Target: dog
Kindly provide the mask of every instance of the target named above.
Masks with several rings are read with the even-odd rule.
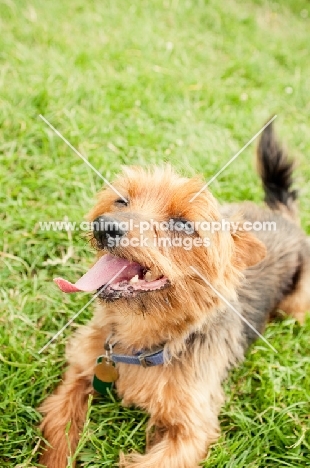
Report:
[[[66,468],[69,454],[75,451],[85,418],[89,396],[97,391],[108,393],[112,384],[124,405],[136,405],[149,413],[146,453],[120,454],[119,466],[126,468],[196,468],[219,436],[218,415],[224,400],[222,384],[229,370],[243,361],[246,350],[280,309],[302,323],[310,304],[310,246],[308,238],[298,225],[297,192],[292,188],[294,164],[277,141],[271,124],[262,132],[257,151],[258,168],[265,194],[265,203],[262,207],[250,202],[220,206],[200,177],[187,178],[177,175],[171,167],[145,169],[138,167],[125,168],[112,187],[103,189],[88,218],[93,224],[91,243],[98,251],[96,264],[75,284],[59,278],[55,281],[64,292],[97,291],[95,315],[88,325],[79,327],[67,349],[68,368],[57,390],[43,402],[40,409],[44,416],[41,424],[44,440],[40,464],[49,468]],[[242,228],[245,222],[276,222],[276,230],[250,230]],[[217,224],[229,219],[229,228],[223,231],[202,229],[202,223]],[[184,240],[192,240],[191,248],[185,248]],[[135,241],[141,237],[141,224],[143,228],[142,246]],[[160,223],[164,223],[166,229],[159,229]]]

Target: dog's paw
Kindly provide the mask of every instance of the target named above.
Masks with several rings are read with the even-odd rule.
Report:
[[[120,453],[120,460],[119,464],[120,468],[201,468],[196,464],[191,464],[190,460],[179,459],[177,456],[173,457],[166,457],[164,452],[159,451],[154,453],[147,453],[144,455],[135,452],[125,455],[122,453]]]
[[[133,452],[129,454],[125,454],[121,452],[120,454],[119,465],[120,468],[159,468],[155,459],[153,462],[148,455],[143,455],[136,452]]]

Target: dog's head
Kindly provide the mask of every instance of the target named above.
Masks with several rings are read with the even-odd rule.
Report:
[[[242,270],[259,262],[265,256],[265,248],[254,236],[246,232],[232,233],[228,230],[214,230],[212,226],[220,224],[222,219],[217,201],[208,190],[202,190],[196,198],[191,200],[202,188],[204,184],[200,178],[186,178],[177,176],[169,166],[165,168],[143,169],[138,167],[126,168],[113,184],[116,191],[108,187],[99,194],[98,201],[88,216],[93,225],[91,241],[98,251],[99,260],[76,285],[81,290],[98,290],[100,301],[110,302],[109,309],[115,305],[115,309],[159,318],[164,322],[168,316],[174,323],[194,323],[201,319],[202,315],[219,303],[219,297],[208,286],[207,281],[229,300],[234,295]]]

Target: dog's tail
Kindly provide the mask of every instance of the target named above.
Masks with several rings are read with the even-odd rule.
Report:
[[[266,127],[261,136],[257,150],[257,159],[258,171],[261,178],[265,194],[265,203],[273,210],[279,210],[284,214],[296,220],[297,216],[297,191],[292,189],[293,181],[293,172],[295,164],[289,157],[277,141],[274,134],[272,123]]]

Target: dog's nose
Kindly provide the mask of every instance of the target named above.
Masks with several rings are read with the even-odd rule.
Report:
[[[105,247],[108,246],[113,246],[115,240],[119,239],[125,235],[126,231],[120,227],[120,223],[115,219],[111,217],[102,215],[97,218],[93,221],[93,228],[94,236],[98,243]]]

